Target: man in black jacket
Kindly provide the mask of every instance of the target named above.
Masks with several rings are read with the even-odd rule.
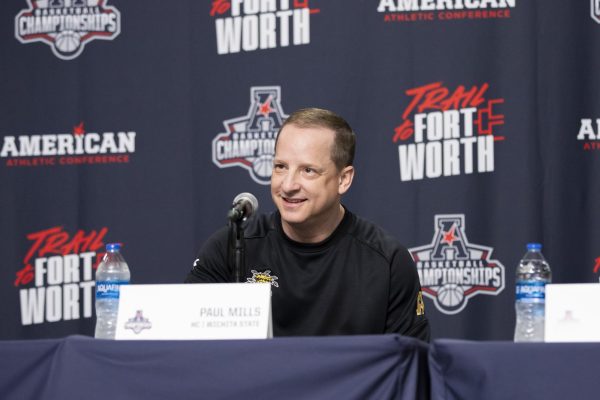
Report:
[[[407,249],[379,227],[353,214],[341,204],[341,196],[349,190],[354,176],[355,135],[346,121],[331,111],[312,108],[297,110],[285,121],[277,137],[271,182],[272,197],[278,211],[271,214],[250,218],[245,227],[247,282],[270,282],[272,286],[273,331],[275,336],[300,335],[331,335],[397,333],[428,341],[430,335],[416,267]],[[185,282],[193,283],[233,282],[233,273],[227,265],[227,228],[214,234],[203,246]]]

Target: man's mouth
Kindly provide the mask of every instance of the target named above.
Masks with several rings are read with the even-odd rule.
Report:
[[[299,199],[289,198],[283,197],[284,202],[292,204],[298,204],[303,202],[307,199]]]

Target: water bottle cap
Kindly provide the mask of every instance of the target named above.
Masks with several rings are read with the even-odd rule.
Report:
[[[106,250],[109,251],[119,251],[121,248],[122,244],[120,243],[110,243],[106,245]]]
[[[527,250],[538,250],[538,251],[542,249],[542,244],[538,243],[528,243],[527,246]]]

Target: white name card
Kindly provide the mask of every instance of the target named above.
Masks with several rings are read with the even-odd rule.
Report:
[[[262,339],[272,337],[271,314],[271,285],[267,283],[231,283],[227,284],[165,284],[143,285],[122,285],[120,291],[119,310],[117,322],[116,339],[127,340],[165,340],[230,339]]]
[[[587,284],[546,284],[545,317],[545,342],[600,342],[600,284],[595,283]]]

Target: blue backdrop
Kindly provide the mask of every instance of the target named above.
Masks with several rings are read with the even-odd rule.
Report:
[[[273,211],[268,184],[274,139],[282,120],[297,108],[313,106],[331,109],[348,119],[358,135],[355,182],[343,201],[351,210],[383,226],[409,248],[418,266],[434,337],[511,340],[514,326],[514,269],[528,241],[540,241],[557,283],[597,281],[600,266],[599,187],[595,175],[600,165],[599,67],[600,9],[599,1],[537,0],[360,0],[183,0],[172,2],[152,0],[7,0],[0,3],[0,278],[3,323],[0,327],[0,339],[55,337],[93,333],[93,272],[107,242],[122,242],[134,283],[177,283],[184,279],[203,240],[225,223],[226,209],[237,193],[254,192],[263,211]]]

